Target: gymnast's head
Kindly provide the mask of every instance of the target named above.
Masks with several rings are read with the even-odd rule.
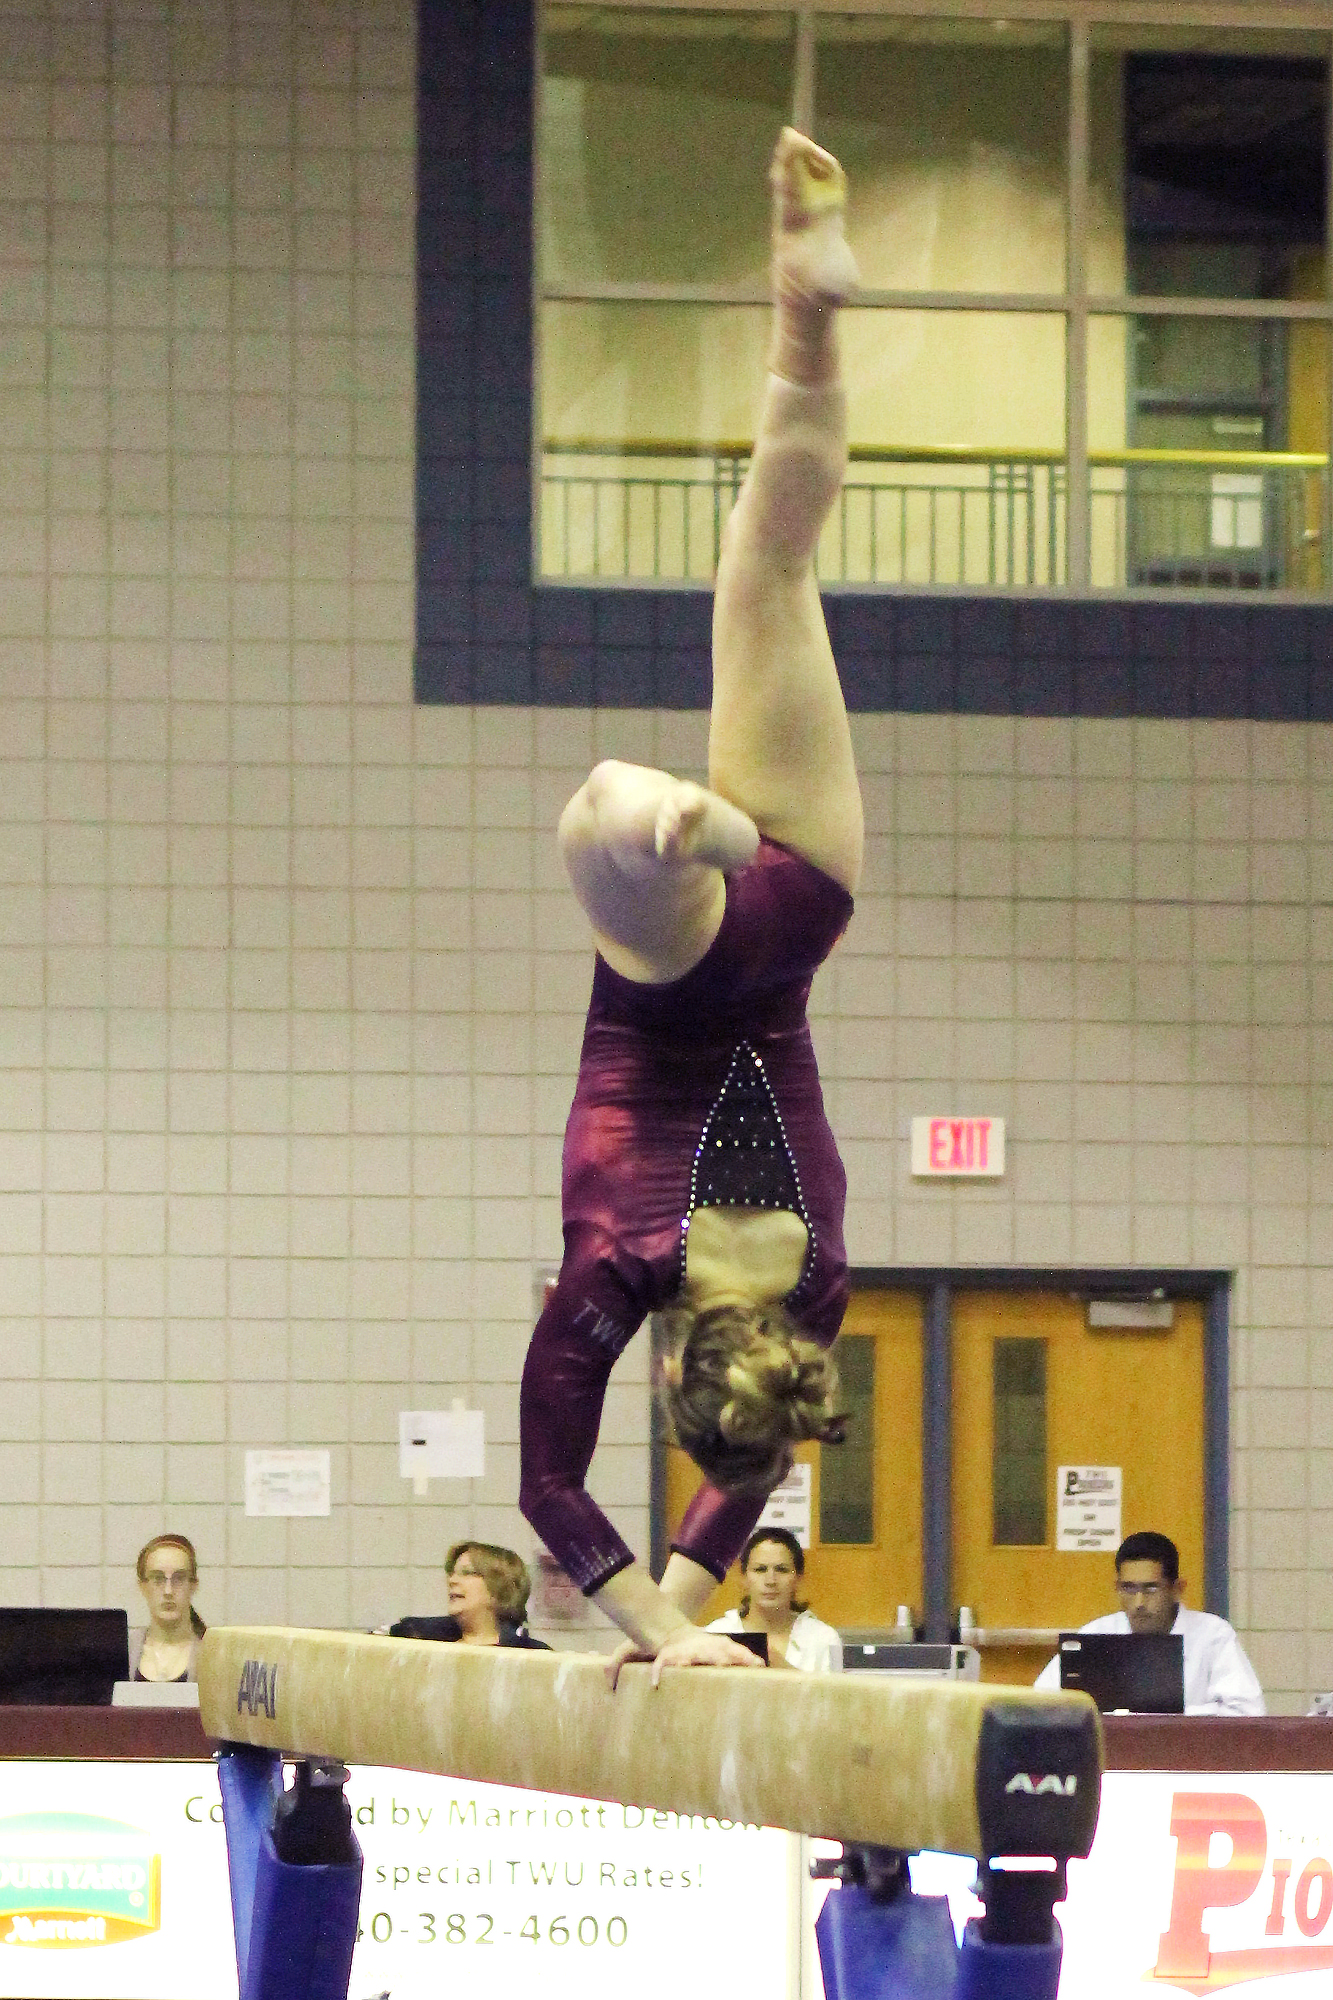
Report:
[[[661,1371],[662,1399],[675,1439],[715,1485],[723,1489],[772,1488],[791,1466],[795,1446],[804,1441],[843,1442],[846,1414],[838,1409],[838,1378],[831,1356],[804,1335],[794,1318],[779,1304],[744,1306],[725,1304],[696,1311],[681,1306],[662,1315],[667,1344]]]

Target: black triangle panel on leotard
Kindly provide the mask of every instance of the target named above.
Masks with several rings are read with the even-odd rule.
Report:
[[[790,1211],[798,1215],[811,1236],[798,1293],[809,1270],[814,1238],[791,1148],[762,1059],[747,1041],[736,1047],[724,1081],[706,1117],[691,1165],[688,1205],[681,1232],[682,1280],[689,1219],[698,1207],[740,1207]]]

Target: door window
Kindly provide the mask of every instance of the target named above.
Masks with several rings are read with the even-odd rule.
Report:
[[[1047,1541],[1046,1473],[1047,1449],[1046,1372],[1047,1348],[1043,1339],[996,1338],[992,1354],[994,1424],[992,1452],[992,1541],[995,1546],[1043,1546]]]
[[[841,1447],[821,1455],[819,1537],[821,1544],[867,1545],[874,1541],[874,1440],[875,1336],[864,1334],[844,1334],[835,1349],[839,1375],[841,1408],[847,1412],[846,1436]]]

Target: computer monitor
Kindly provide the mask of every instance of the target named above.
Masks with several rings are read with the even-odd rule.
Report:
[[[0,1704],[110,1706],[115,1682],[128,1680],[128,1620],[125,1610],[21,1607],[0,1607]]]
[[[1140,1713],[1183,1713],[1184,1705],[1183,1636],[1176,1634],[1144,1634],[1076,1631],[1060,1633],[1059,1648],[1061,1687],[1089,1693],[1103,1713],[1122,1710]]]

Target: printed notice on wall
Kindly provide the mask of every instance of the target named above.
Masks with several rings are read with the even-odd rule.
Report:
[[[797,1463],[792,1465],[783,1480],[770,1495],[758,1525],[769,1528],[782,1528],[793,1534],[802,1549],[809,1549],[811,1539],[812,1491],[812,1468],[809,1464]]]
[[[328,1516],[330,1512],[330,1454],[327,1449],[247,1450],[245,1462],[246,1516]]]
[[[1057,1477],[1057,1547],[1058,1551],[1114,1552],[1122,1538],[1121,1520],[1122,1468],[1111,1466],[1060,1466]]]

